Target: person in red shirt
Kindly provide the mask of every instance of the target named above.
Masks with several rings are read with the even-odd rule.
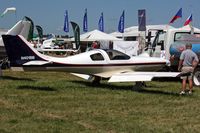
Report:
[[[100,46],[98,42],[96,41],[93,42],[91,47],[93,48],[91,49],[96,49],[100,48]]]

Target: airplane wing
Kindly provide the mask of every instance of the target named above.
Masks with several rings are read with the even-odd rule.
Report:
[[[180,76],[180,73],[178,72],[125,72],[127,73],[122,73],[113,75],[109,80],[108,82],[130,82],[145,81],[150,81],[155,77],[176,77]]]
[[[30,61],[24,64],[22,64],[26,66],[31,65],[43,65],[51,63],[52,62],[46,61],[39,61],[35,60],[37,61]]]

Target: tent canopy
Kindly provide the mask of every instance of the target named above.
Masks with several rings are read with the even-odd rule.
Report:
[[[94,41],[98,40],[99,41],[103,40],[107,40],[110,41],[108,40],[112,41],[123,40],[121,39],[120,39],[106,33],[102,32],[98,30],[95,30],[88,32],[81,35],[80,36],[80,40],[83,41]]]
[[[177,29],[181,30],[189,30],[190,31],[191,29],[190,25],[185,25],[187,26],[184,26],[180,28]],[[195,27],[191,27],[193,28],[195,32],[200,32],[200,29],[199,29]]]
[[[116,32],[110,33],[110,35],[112,35],[116,37],[123,37],[121,36],[127,37],[134,36],[138,36],[139,32],[138,30],[138,26],[134,26],[124,29],[124,33]],[[148,32],[148,30],[156,29],[159,30],[157,29],[161,30],[165,30],[166,31],[168,27],[168,29],[172,29],[175,28],[169,25],[147,25],[146,28],[146,32]],[[155,36],[156,32],[155,30],[153,33],[152,31],[152,36]]]

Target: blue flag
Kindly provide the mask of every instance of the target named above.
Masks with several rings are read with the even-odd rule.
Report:
[[[120,18],[118,27],[118,31],[122,33],[124,33],[124,27],[125,15],[124,10]]]
[[[138,30],[141,31],[146,31],[146,10],[144,9],[140,9],[142,10],[138,10]]]
[[[104,21],[103,14],[102,12],[99,20],[98,25],[100,31],[104,32]]]
[[[87,16],[87,9],[85,9],[85,12],[83,20],[83,31],[86,32],[88,31],[88,27]]]
[[[64,20],[64,26],[63,30],[66,32],[69,32],[69,28],[68,15],[68,11],[66,9]]]

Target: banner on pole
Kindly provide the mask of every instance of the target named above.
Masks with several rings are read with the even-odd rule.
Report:
[[[146,31],[146,13],[145,9],[141,9],[143,10],[138,10],[138,26],[139,24],[138,30],[141,31]]]

